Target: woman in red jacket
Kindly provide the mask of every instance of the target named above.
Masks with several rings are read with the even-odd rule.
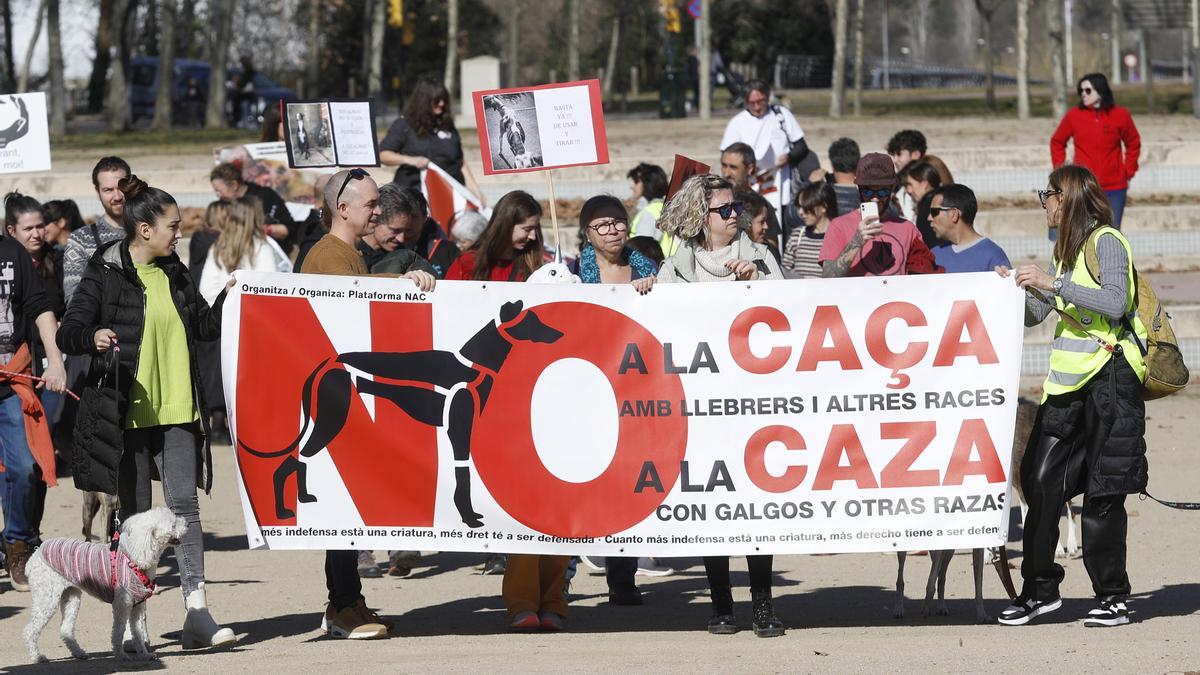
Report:
[[[1140,152],[1140,137],[1128,110],[1115,104],[1113,94],[1106,77],[1098,72],[1084,75],[1078,82],[1077,89],[1080,100],[1078,107],[1069,110],[1053,135],[1050,142],[1052,164],[1056,168],[1066,162],[1066,146],[1069,139],[1074,139],[1075,153],[1073,163],[1086,167],[1095,174],[1112,207],[1113,215],[1112,227],[1120,229],[1128,184],[1137,171]]]
[[[524,281],[543,264],[544,250],[540,222],[542,211],[539,203],[525,191],[515,191],[507,194],[496,204],[490,222],[476,243],[455,260],[446,273],[446,280]]]

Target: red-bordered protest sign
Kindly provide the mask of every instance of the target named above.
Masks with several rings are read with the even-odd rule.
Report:
[[[485,174],[513,173],[608,163],[609,159],[599,83],[593,80],[519,88],[478,91],[472,93]]]

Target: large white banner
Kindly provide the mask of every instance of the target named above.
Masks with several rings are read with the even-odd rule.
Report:
[[[996,274],[759,282],[658,285],[645,297],[626,286],[440,282],[430,294],[395,279],[241,273],[224,309],[223,363],[249,540],[252,548],[363,548],[642,555],[850,552],[983,547],[1002,544],[1007,536],[1010,467],[1023,331],[1021,292]]]
[[[46,171],[51,170],[51,160],[46,97],[44,93],[9,94],[0,95],[0,173],[22,173]]]

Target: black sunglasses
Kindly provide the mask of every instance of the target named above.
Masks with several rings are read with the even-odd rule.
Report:
[[[1057,189],[1051,189],[1049,190],[1039,190],[1038,194],[1043,210],[1047,207],[1048,198],[1053,195],[1061,195],[1063,190]]]
[[[1089,87],[1083,87],[1079,89],[1079,92],[1082,96],[1082,94],[1090,94],[1094,92],[1094,89],[1093,89]]]
[[[859,187],[860,197],[864,200],[869,200],[877,198],[886,199],[891,197],[894,191],[892,188],[867,188]]]
[[[351,180],[360,180],[367,177],[370,174],[365,170],[360,168],[356,168],[349,171],[335,197],[335,207],[340,202],[340,198]]]
[[[720,206],[708,209],[709,213],[717,213],[723,219],[729,219],[731,215],[735,214],[740,217],[744,210],[744,204],[739,201],[733,201]]]
[[[947,206],[941,207],[930,207],[930,213],[931,217],[937,217],[941,215],[941,213],[956,209],[959,207]]]

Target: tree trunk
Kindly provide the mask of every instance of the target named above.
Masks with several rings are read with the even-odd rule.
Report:
[[[1017,110],[1019,119],[1024,120],[1030,118],[1029,77],[1029,38],[1028,22],[1029,0],[1017,0]]]
[[[47,0],[39,0],[36,10],[35,24],[29,41],[24,58],[17,87],[18,93],[22,93],[27,92],[33,55],[42,30],[43,20],[46,10],[47,4]]]
[[[367,0],[364,16],[364,38],[363,79],[366,97],[380,97],[382,88],[381,77],[384,29],[386,25],[386,9],[385,0]]]
[[[453,98],[456,87],[458,65],[457,61],[458,53],[458,0],[448,0],[447,7],[447,42],[446,61],[443,81],[446,88]]]
[[[568,33],[568,81],[577,81],[580,77],[579,52],[579,0],[567,0],[569,28]]]
[[[232,26],[232,18],[235,0],[210,0],[210,6],[211,56],[210,63],[211,67],[205,123],[206,128],[223,128],[228,125],[225,112],[228,51]]]
[[[836,0],[834,11],[834,51],[832,69],[831,92],[829,115],[834,118],[841,118],[844,113],[846,45],[847,37],[848,7],[848,0]]]
[[[113,5],[115,0],[100,0],[99,7],[99,17],[95,41],[95,56],[88,86],[88,111],[94,113],[98,112],[103,108],[105,97],[107,75],[111,61]]]
[[[161,33],[159,37],[160,57],[158,68],[154,118],[152,122],[152,128],[162,130],[171,128],[173,119],[174,65],[176,50],[176,0],[161,0]]]
[[[4,41],[2,47],[3,61],[3,86],[6,91],[16,85],[15,63],[13,49],[13,29],[11,0],[2,0],[3,4],[0,10],[2,14],[4,33]]]
[[[988,0],[975,0],[975,7],[982,20],[984,46],[985,76],[985,94],[987,110],[995,113],[994,54],[992,38],[993,34],[993,20],[996,7],[988,4]]]
[[[1057,119],[1065,115],[1067,107],[1066,96],[1066,85],[1064,67],[1064,32],[1062,4],[1057,0],[1045,1],[1047,35],[1049,39],[1052,88],[1053,116]]]
[[[176,56],[184,58],[194,58],[198,56],[195,52],[196,47],[194,42],[196,29],[195,22],[195,9],[196,3],[191,1],[185,1],[179,9],[176,24]]]
[[[320,94],[318,84],[320,77],[321,53],[320,28],[321,0],[312,0],[310,4],[308,32],[309,50],[303,97],[311,99],[317,98]]]
[[[522,0],[513,0],[511,12],[508,25],[507,66],[508,87],[514,87],[519,85],[520,27],[520,17],[522,6]]]
[[[161,47],[159,43],[159,34],[160,28],[158,24],[157,4],[157,0],[147,0],[145,18],[141,31],[141,45],[146,56],[161,56]],[[164,0],[165,3],[171,0]]]
[[[711,86],[712,80],[712,66],[711,62],[712,48],[712,0],[702,0],[701,9],[701,33],[700,52],[698,56],[699,98],[699,115],[701,119],[710,119],[712,98]]]
[[[855,39],[854,72],[853,114],[857,117],[862,115],[862,98],[864,75],[864,53],[864,46],[865,0],[857,0],[854,28]]]
[[[60,137],[66,133],[67,104],[64,77],[64,66],[61,42],[60,0],[49,0],[47,7],[47,29],[49,45],[50,112],[50,135]]]
[[[130,124],[130,112],[128,98],[128,90],[123,62],[119,55],[124,51],[124,43],[126,39],[126,25],[124,19],[128,15],[127,11],[132,0],[114,0],[112,18],[110,22],[111,44],[118,58],[111,62],[110,74],[106,99],[106,105],[108,116],[108,130],[115,132],[128,130]]]
[[[612,84],[616,70],[621,28],[621,15],[618,9],[612,20],[612,28],[610,38],[610,42],[602,86],[602,95],[605,100],[610,99],[612,88]]]
[[[1122,80],[1122,71],[1120,41],[1121,0],[1111,0],[1110,15],[1110,38],[1111,84],[1120,84]],[[1193,16],[1192,23],[1196,20]],[[1196,3],[1192,2],[1193,8]],[[1200,109],[1195,112],[1200,113]]]

